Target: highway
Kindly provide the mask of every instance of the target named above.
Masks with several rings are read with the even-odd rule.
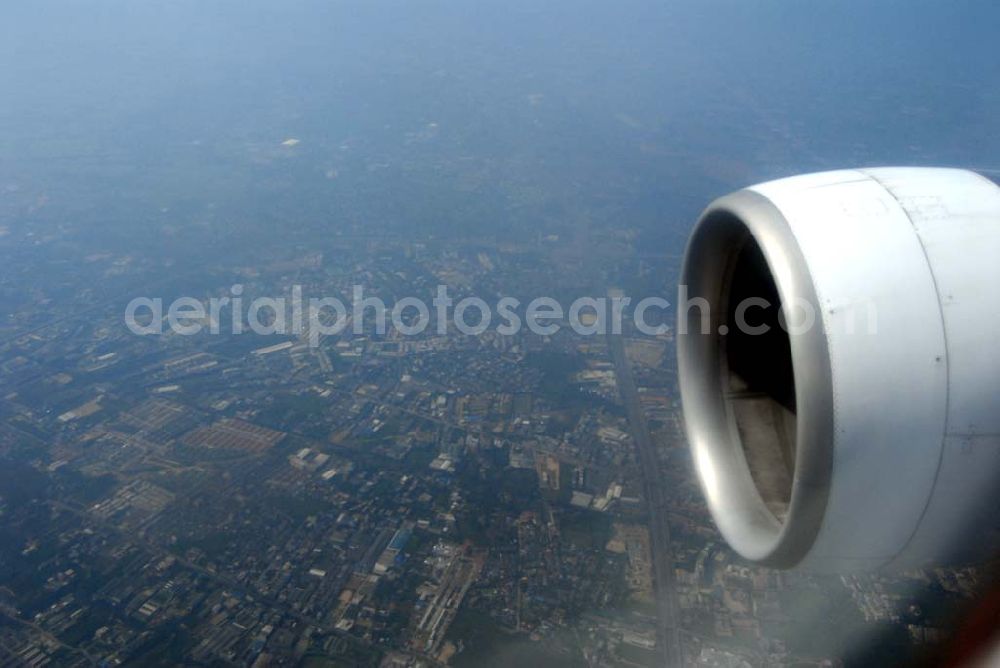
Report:
[[[610,333],[607,337],[610,353],[614,364],[619,392],[626,410],[630,431],[635,445],[642,476],[642,486],[648,509],[655,593],[658,616],[657,637],[663,665],[673,668],[682,666],[680,640],[677,625],[678,609],[673,565],[674,561],[671,540],[665,491],[663,487],[658,458],[639,399],[631,368],[626,356],[624,336]]]

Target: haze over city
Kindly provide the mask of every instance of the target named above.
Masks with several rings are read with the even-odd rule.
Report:
[[[990,580],[985,566],[843,576],[768,569],[744,561],[720,538],[696,480],[678,398],[673,307],[686,239],[701,211],[716,198],[747,185],[803,172],[890,164],[960,166],[1000,175],[1000,63],[994,39],[1000,10],[989,2],[646,1],[254,0],[37,0],[0,9],[0,666],[177,665],[212,666],[862,666],[933,662],[955,633],[956,619]],[[233,299],[329,297],[351,315],[358,288],[390,309],[406,297],[428,305],[428,326],[409,332],[419,307],[392,311],[384,328],[358,317],[333,327],[333,301],[277,328],[275,311],[233,316]],[[433,304],[443,286],[452,300],[517,301],[518,328],[480,327],[437,320]],[[195,303],[197,332],[144,331],[154,301]],[[539,297],[560,305],[553,331],[534,328],[524,310]],[[617,319],[592,310],[628,298]]]

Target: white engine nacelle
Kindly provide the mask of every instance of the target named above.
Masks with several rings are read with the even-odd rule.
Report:
[[[678,324],[678,363],[687,434],[708,506],[724,538],[746,559],[766,565],[838,572],[944,564],[975,557],[996,521],[997,494],[1000,489],[1000,188],[983,176],[963,170],[927,168],[880,168],[804,175],[758,185],[718,199],[703,214],[690,239],[682,271]]]

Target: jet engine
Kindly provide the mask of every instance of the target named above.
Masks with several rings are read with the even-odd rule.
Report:
[[[957,563],[980,556],[996,521],[1000,483],[1000,188],[985,176],[965,170],[930,168],[878,168],[809,174],[757,185],[720,198],[707,208],[691,234],[683,264],[678,305],[678,368],[686,432],[709,509],[724,538],[743,558],[764,565],[836,572],[908,568]]]

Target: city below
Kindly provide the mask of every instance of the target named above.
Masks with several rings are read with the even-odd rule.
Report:
[[[0,615],[0,653],[4,665],[430,665],[809,666],[838,666],[845,641],[876,627],[893,638],[890,652],[937,642],[947,635],[913,597],[914,583],[933,587],[944,606],[972,595],[977,571],[918,573],[901,576],[822,577],[748,567],[726,548],[713,527],[694,479],[679,419],[672,334],[646,336],[628,327],[619,335],[585,337],[566,327],[553,335],[429,332],[417,337],[348,328],[337,335],[268,337],[250,333],[136,336],[124,324],[120,310],[100,304],[84,278],[61,316],[25,309],[8,318],[2,355]],[[347,295],[357,283],[388,301],[446,283],[460,295],[528,294],[539,284],[563,295],[592,281],[583,264],[559,257],[560,271],[544,276],[561,244],[428,244],[342,237],[324,251],[288,253],[251,265],[215,266],[201,298],[224,293],[236,279],[248,294],[283,295],[294,281],[317,294]],[[611,236],[601,243],[607,264],[640,285],[650,279],[650,262],[674,272],[676,258],[661,256],[631,262],[628,236]],[[81,272],[99,272],[126,286],[140,284],[136,258],[108,254],[88,257]]]

